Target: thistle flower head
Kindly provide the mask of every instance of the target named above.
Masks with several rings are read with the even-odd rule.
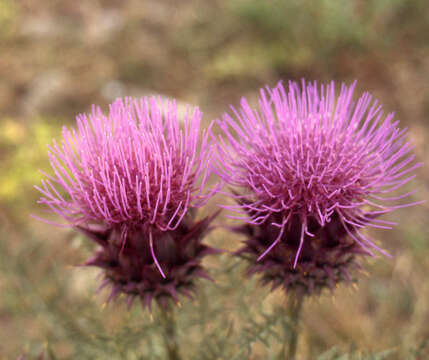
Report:
[[[200,123],[202,115],[198,109],[188,109],[181,124],[175,102],[154,97],[137,99],[129,98],[116,100],[110,107],[107,116],[99,108],[94,106],[90,115],[78,115],[76,129],[63,129],[61,142],[49,146],[49,159],[55,175],[47,175],[41,186],[36,188],[43,194],[38,203],[45,204],[54,212],[60,215],[71,225],[83,231],[100,245],[101,249],[97,254],[97,264],[103,263],[100,259],[108,259],[115,270],[109,272],[108,278],[118,285],[116,280],[120,278],[121,290],[125,289],[126,281],[144,282],[148,266],[156,266],[163,277],[166,277],[157,256],[164,238],[169,237],[180,243],[179,237],[194,237],[193,211],[208,200],[215,190],[208,192],[203,191],[209,172],[210,148],[206,131],[200,139]],[[180,264],[161,255],[166,270]],[[197,248],[201,239],[197,237],[193,243],[198,245],[194,252],[201,253]],[[168,250],[173,253],[177,250],[172,244]],[[196,259],[180,259],[181,264]],[[188,247],[181,243],[180,248]],[[186,225],[182,224],[186,216]]]
[[[233,109],[236,120],[226,114],[219,123],[228,141],[228,146],[221,137],[218,143],[219,172],[225,181],[240,191],[233,196],[239,205],[226,207],[241,214],[251,227],[246,228],[247,234],[253,238],[253,246],[241,250],[257,254],[258,260],[262,260],[280,243],[287,247],[284,267],[296,273],[301,265],[315,262],[316,252],[309,251],[309,246],[315,249],[343,246],[351,239],[367,254],[375,255],[375,250],[388,254],[360,231],[364,226],[390,228],[393,223],[377,219],[378,215],[412,204],[395,205],[391,202],[407,197],[410,193],[394,197],[383,196],[409,182],[415,176],[411,173],[422,164],[413,164],[412,145],[406,141],[407,130],[398,128],[399,121],[395,121],[392,114],[383,117],[382,107],[365,92],[354,104],[353,97],[355,83],[349,87],[342,85],[340,92],[336,97],[334,82],[319,87],[316,83],[303,83],[301,87],[296,82],[290,82],[287,91],[280,82],[274,89],[261,90],[258,110],[252,109],[246,100],[242,98],[240,110]],[[255,227],[259,227],[258,236],[254,234]],[[322,237],[331,240],[320,243]],[[335,227],[336,234],[330,234]],[[248,234],[253,225],[252,235]]]

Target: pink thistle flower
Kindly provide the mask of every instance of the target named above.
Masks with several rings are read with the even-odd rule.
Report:
[[[355,84],[348,87],[343,84],[339,95],[335,96],[334,82],[319,87],[315,82],[306,84],[303,80],[301,88],[294,82],[290,82],[288,92],[280,82],[274,89],[261,90],[258,110],[252,109],[243,97],[240,110],[232,109],[236,120],[226,114],[219,124],[229,143],[219,137],[218,146],[219,174],[226,182],[241,192],[230,194],[239,204],[224,207],[238,213],[236,217],[244,220],[249,224],[236,229],[249,237],[238,253],[251,261],[250,273],[262,272],[264,282],[271,282],[274,287],[282,285],[287,289],[301,287],[307,294],[343,280],[352,281],[348,268],[359,266],[355,254],[367,254],[373,256],[378,252],[390,255],[361,232],[364,227],[389,228],[395,223],[378,219],[379,215],[417,203],[395,205],[391,202],[407,198],[412,192],[397,196],[385,195],[414,179],[413,171],[423,164],[413,162],[412,145],[406,141],[407,129],[399,129],[392,113],[383,118],[382,107],[365,92],[355,104],[352,100]]]
[[[194,223],[194,210],[206,203],[217,189],[204,193],[204,188],[210,172],[211,147],[208,142],[208,132],[204,131],[200,139],[200,123],[202,115],[198,108],[188,109],[181,128],[175,102],[153,97],[149,98],[116,100],[109,108],[109,113],[105,116],[100,109],[94,106],[90,115],[78,115],[76,129],[63,128],[62,141],[49,146],[49,159],[55,175],[45,174],[47,178],[38,189],[43,195],[39,201],[96,242],[101,247],[87,264],[104,268],[106,280],[101,285],[112,284],[111,298],[124,292],[134,298],[139,295],[147,306],[153,298],[157,300],[170,296],[175,299],[178,292],[189,294],[195,277],[209,277],[199,264],[202,256],[216,251],[200,243],[213,217]]]

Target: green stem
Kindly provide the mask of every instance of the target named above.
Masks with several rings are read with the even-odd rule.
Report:
[[[292,293],[289,295],[287,307],[284,311],[284,315],[287,317],[287,321],[283,322],[284,326],[284,330],[285,336],[290,342],[285,341],[279,356],[279,359],[296,360],[296,352],[298,344],[300,331],[300,317],[304,299],[303,297],[294,293]]]
[[[170,306],[169,308],[161,311],[160,314],[160,318],[163,329],[163,334],[164,342],[167,354],[167,360],[181,360],[181,357],[179,353],[179,349],[177,340],[176,325],[174,311]]]

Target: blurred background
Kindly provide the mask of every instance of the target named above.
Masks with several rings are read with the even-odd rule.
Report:
[[[59,137],[62,125],[73,125],[76,113],[89,111],[92,103],[105,108],[115,97],[160,94],[202,107],[206,123],[218,117],[244,95],[254,103],[260,87],[291,79],[358,81],[358,92],[368,90],[408,128],[419,161],[425,161],[429,151],[427,141],[429,122],[429,7],[426,0],[213,0],[209,1],[141,0],[103,0],[81,1],[53,0],[0,0],[0,338],[0,359],[14,359],[23,353],[31,360],[43,351],[46,359],[163,359],[164,354],[157,333],[158,324],[136,306],[129,313],[123,304],[110,304],[102,311],[105,294],[93,298],[97,283],[97,271],[73,266],[83,262],[92,251],[89,243],[70,230],[55,228],[30,218],[30,213],[44,215],[36,203],[38,195],[33,186],[41,181],[39,169],[49,172],[46,144]],[[303,315],[304,331],[300,346],[301,359],[312,359],[329,350],[326,360],[338,353],[368,354],[391,349],[384,355],[389,359],[429,359],[426,344],[429,340],[429,258],[428,225],[429,203],[417,207],[399,211],[388,219],[401,223],[394,231],[373,231],[372,235],[394,254],[393,259],[379,258],[366,264],[369,276],[360,279],[358,291],[340,287],[333,297],[327,294],[307,305]],[[243,267],[225,256],[208,264],[219,281],[215,284],[201,282],[201,295],[197,302],[184,301],[178,319],[182,331],[179,336],[186,359],[246,359],[248,349],[252,351],[251,359],[271,359],[280,345],[274,335],[280,326],[272,316],[274,308],[285,303],[282,293],[267,295],[270,289],[260,287],[255,280],[242,281]],[[418,178],[409,187],[418,189],[415,200],[428,198],[428,166],[418,170]],[[223,248],[235,249],[240,242],[219,229],[212,233],[208,241]]]

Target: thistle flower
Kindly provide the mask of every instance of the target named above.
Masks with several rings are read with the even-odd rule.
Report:
[[[377,218],[383,214],[415,203],[395,205],[391,202],[405,198],[412,193],[395,196],[384,195],[399,188],[414,178],[413,171],[422,164],[413,162],[412,147],[406,140],[407,130],[398,128],[399,121],[394,121],[392,113],[383,118],[382,107],[365,92],[355,104],[352,100],[355,83],[349,87],[342,84],[340,94],[336,98],[334,82],[318,87],[317,82],[307,84],[303,80],[301,88],[294,82],[290,82],[288,92],[280,82],[274,89],[261,90],[258,110],[252,109],[244,97],[239,110],[232,109],[236,120],[226,114],[219,124],[229,143],[219,138],[218,145],[219,175],[239,192],[230,194],[239,204],[225,207],[240,214],[234,217],[245,220],[247,224],[236,229],[248,237],[238,254],[250,260],[249,274],[261,273],[263,282],[308,294],[326,287],[332,288],[340,281],[353,281],[349,270],[360,266],[358,260],[361,255],[389,254],[361,231],[364,227],[391,228],[394,223]]]
[[[149,306],[153,298],[164,305],[169,297],[177,301],[177,292],[191,296],[195,277],[209,277],[200,264],[201,257],[216,251],[200,242],[213,217],[207,218],[197,223],[194,220],[195,210],[206,202],[217,189],[207,192],[203,190],[210,172],[209,163],[211,152],[206,131],[200,136],[201,113],[197,108],[186,113],[181,130],[175,102],[153,97],[149,98],[116,100],[109,108],[109,115],[104,115],[100,109],[94,106],[90,115],[78,115],[76,129],[63,128],[61,143],[54,142],[49,148],[49,159],[54,172],[53,176],[47,174],[41,187],[36,187],[43,195],[39,201],[98,244],[99,248],[86,265],[102,267],[105,278],[100,287],[110,284],[113,288],[109,300],[122,293],[128,295],[130,304],[136,296],[141,298],[144,305]]]

